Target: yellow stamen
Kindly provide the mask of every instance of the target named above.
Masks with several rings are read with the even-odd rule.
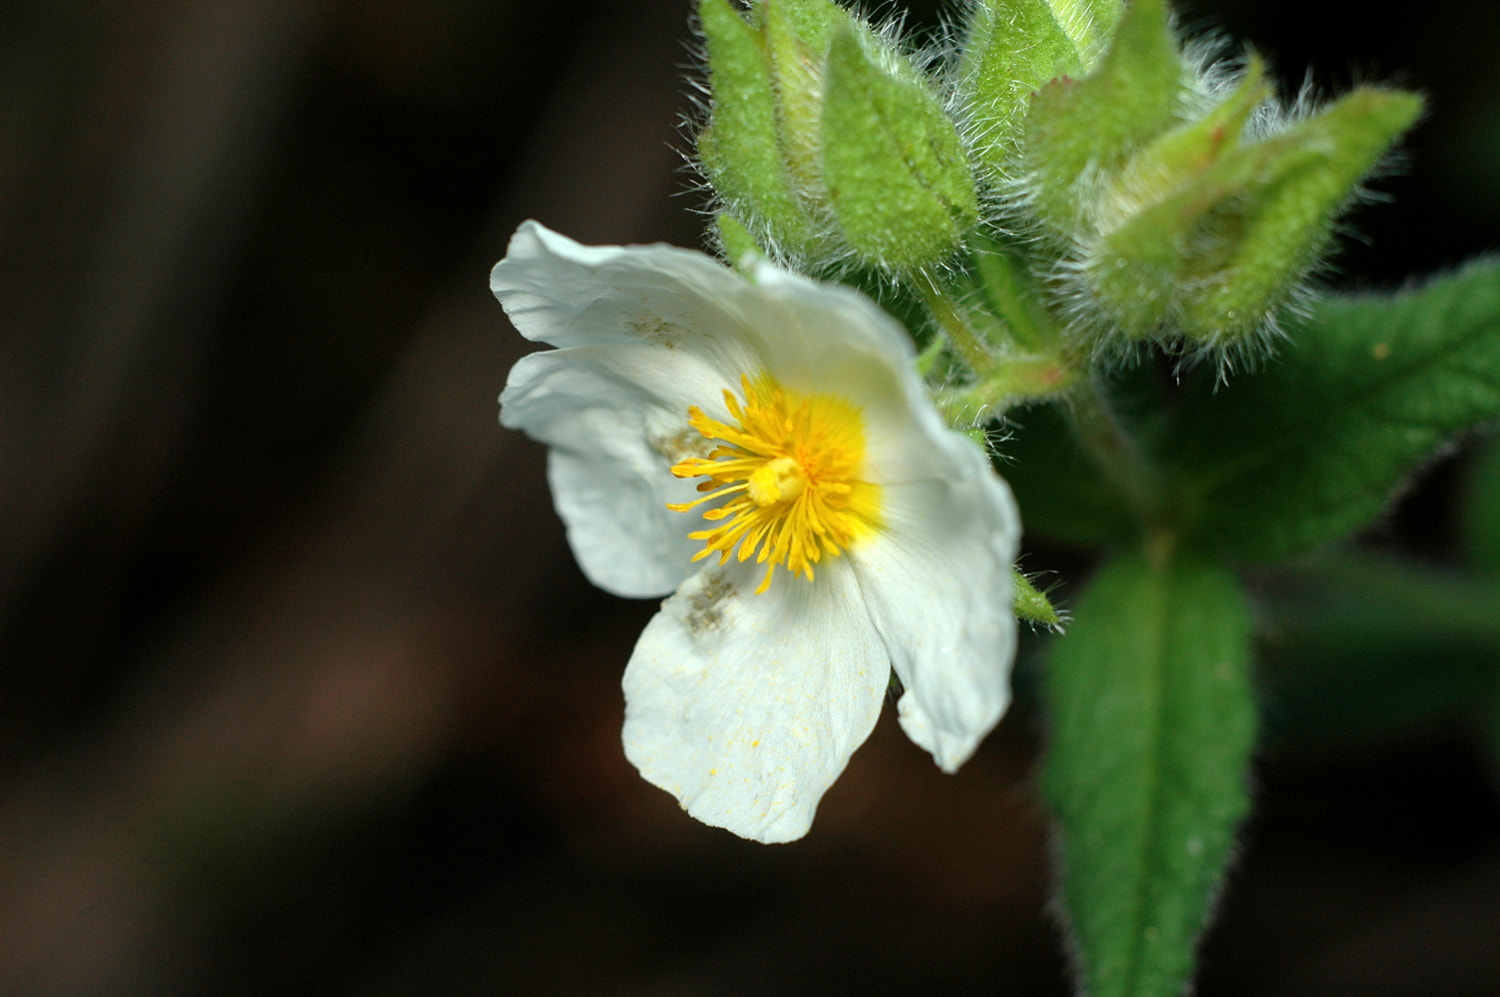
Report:
[[[742,375],[743,402],[727,389],[723,399],[735,425],[711,419],[695,406],[689,409],[689,425],[705,437],[720,443],[705,457],[688,457],[671,468],[676,477],[704,477],[697,490],[706,494],[691,502],[667,506],[682,513],[721,498],[724,503],[703,513],[703,518],[719,525],[687,535],[706,544],[694,561],[718,552],[721,565],[733,554],[742,562],[752,558],[769,566],[757,592],[765,592],[778,565],[812,580],[815,565],[825,556],[836,556],[853,543],[879,529],[879,486],[863,480],[865,443],[862,412],[847,400],[828,394],[797,395],[782,388],[768,373],[753,379]]]

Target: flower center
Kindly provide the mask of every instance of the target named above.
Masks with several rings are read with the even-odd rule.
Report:
[[[706,542],[694,561],[718,552],[723,565],[738,545],[737,559],[744,562],[752,556],[769,567],[756,593],[766,591],[777,565],[811,580],[822,556],[837,556],[856,540],[878,529],[879,487],[861,479],[865,448],[863,418],[859,408],[842,398],[824,394],[799,395],[782,388],[769,374],[742,378],[743,405],[731,390],[723,392],[734,425],[709,418],[697,406],[689,407],[689,426],[719,444],[705,457],[689,457],[672,466],[672,473],[680,478],[704,477],[697,490],[706,494],[692,502],[667,506],[682,513],[721,498],[724,503],[704,513],[704,518],[721,525],[688,534],[689,538]]]

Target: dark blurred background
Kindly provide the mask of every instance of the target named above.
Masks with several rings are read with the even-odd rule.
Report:
[[[573,566],[545,487],[541,448],[497,426],[495,397],[524,345],[487,292],[487,271],[528,216],[586,242],[699,241],[702,221],[684,169],[688,0],[426,0],[8,0],[0,6],[0,992],[7,995],[1065,993],[1065,969],[1048,908],[1047,829],[1032,776],[1045,731],[1025,697],[960,775],[945,777],[884,718],[797,845],[762,847],[692,822],[621,757],[619,674],[653,606],[596,593]],[[1256,769],[1258,808],[1205,955],[1202,995],[1485,995],[1500,993],[1500,805],[1494,773],[1468,731],[1440,710],[1370,736],[1270,741]],[[1500,7],[1467,0],[1378,8],[1346,0],[1196,0],[1183,21],[1247,40],[1271,57],[1287,87],[1384,79],[1425,91],[1432,105],[1398,172],[1375,185],[1394,202],[1360,209],[1332,284],[1384,288],[1500,245]],[[1368,542],[1445,570],[1471,441],[1434,466]],[[1085,563],[1033,537],[1029,569]],[[1064,574],[1055,593],[1066,604],[1080,580]],[[1034,674],[1038,639],[1029,640],[1022,675]]]

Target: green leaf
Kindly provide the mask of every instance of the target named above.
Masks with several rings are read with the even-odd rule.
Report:
[[[1204,369],[1188,380],[1175,404],[1172,428],[1151,446],[1176,480],[1180,515],[1200,547],[1241,559],[1266,562],[1306,551],[1351,533],[1375,518],[1413,467],[1455,433],[1500,415],[1500,267],[1490,260],[1401,295],[1332,296],[1318,303],[1311,319],[1291,330],[1291,343],[1264,370],[1218,383],[1213,370]]]
[[[822,123],[824,178],[838,224],[851,246],[864,262],[903,270],[938,263],[950,255],[979,214],[974,182],[954,125],[923,81],[897,54],[881,49],[883,41],[848,25],[834,36],[829,55]]]
[[[1026,531],[1068,543],[1089,546],[1117,543],[1136,531],[1130,507],[1078,445],[1066,420],[1053,403],[1007,413],[1007,421],[1014,434],[994,445],[1003,458],[998,467],[1016,497]]]
[[[1500,436],[1492,436],[1474,456],[1466,479],[1461,514],[1463,538],[1469,563],[1481,572],[1500,577]]]
[[[1247,672],[1248,618],[1235,581],[1223,568],[1190,557],[1152,559],[1131,552],[1106,565],[1076,605],[1073,629],[1056,643],[1046,688],[1054,732],[1045,770],[1045,788],[1061,825],[1063,866],[1062,892],[1075,946],[1080,989],[1095,997],[1177,997],[1192,977],[1195,948],[1233,848],[1236,828],[1248,807],[1244,775],[1255,735],[1255,715]]]

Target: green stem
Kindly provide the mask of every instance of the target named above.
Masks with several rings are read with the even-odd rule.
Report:
[[[1078,366],[1065,355],[1053,354],[1009,356],[994,365],[990,374],[963,387],[950,389],[942,393],[941,403],[946,412],[972,418],[977,413],[993,410],[1002,411],[1010,403],[1023,399],[1054,397],[1068,390],[1080,373]]]
[[[975,377],[963,387],[944,391],[938,402],[953,424],[971,422],[990,411],[997,415],[1019,400],[1054,397],[1068,390],[1084,368],[1078,357],[1061,344],[1053,343],[1033,348],[1018,340],[1006,317],[989,312],[982,313],[987,326],[975,327],[949,290],[932,281],[920,288],[925,303],[942,333],[942,340],[952,347]],[[937,353],[930,348],[919,361],[925,374],[931,368]]]
[[[931,341],[917,356],[917,369],[924,379],[929,377],[943,355],[946,339],[942,336],[934,336]]]
[[[1163,486],[1156,468],[1151,464],[1137,442],[1127,434],[1109,403],[1105,390],[1097,377],[1078,380],[1075,389],[1065,396],[1064,410],[1070,419],[1075,435],[1096,464],[1132,505],[1139,520],[1153,533],[1165,527],[1163,508]]]
[[[972,257],[975,269],[987,299],[995,312],[1005,323],[1015,341],[1027,350],[1043,350],[1057,343],[1058,338],[1044,309],[1036,286],[1024,263],[1000,246],[990,243],[987,249],[973,253]]]
[[[964,318],[952,298],[934,283],[922,285],[921,289],[926,305],[946,338],[973,372],[982,378],[991,372],[995,365],[995,358],[986,348],[978,335]]]

